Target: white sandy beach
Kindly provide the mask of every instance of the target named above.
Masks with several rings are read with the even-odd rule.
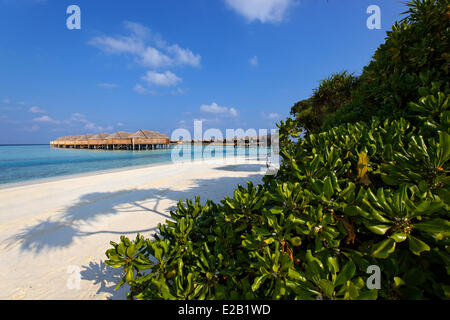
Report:
[[[264,175],[259,171],[265,167],[265,163],[241,158],[219,163],[213,160],[188,163],[170,164],[80,176],[66,177],[0,189],[0,299],[125,299],[125,289],[115,291],[114,287],[121,271],[104,266],[105,251],[110,248],[109,240],[118,241],[121,234],[134,238],[138,232],[148,237],[154,234],[158,223],[164,223],[180,198],[185,199],[200,195],[202,200],[211,199],[217,202],[226,195],[231,196],[238,183],[245,185],[248,179],[258,185]],[[74,273],[80,270],[81,280],[79,288],[73,288]]]

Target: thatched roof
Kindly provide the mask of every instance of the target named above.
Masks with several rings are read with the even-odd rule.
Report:
[[[87,140],[93,136],[93,134],[87,134],[83,135],[77,136],[79,137],[74,140],[78,141],[83,140]]]
[[[132,138],[130,137],[134,134],[121,131],[119,131],[107,136],[107,139],[121,139]]]
[[[148,130],[139,130],[138,132],[132,133],[121,131],[116,132],[112,134],[107,133],[89,134],[70,136],[65,136],[57,138],[55,141],[69,141],[90,140],[96,140],[117,139],[121,139],[142,138],[147,139],[154,138],[165,139],[169,139],[168,135],[157,132]]]
[[[147,138],[147,137],[143,131],[144,130],[140,130],[135,133],[133,133],[131,137],[134,138],[145,138],[143,139]]]
[[[74,136],[67,136],[59,137],[59,138],[55,140],[58,141],[74,141],[79,140],[80,137],[84,137],[81,135],[76,135]]]
[[[99,133],[97,134],[92,136],[87,140],[103,140],[107,138],[110,134],[106,133]]]
[[[139,130],[130,137],[137,138],[149,138],[147,139],[154,138],[159,138],[168,139],[168,136],[164,134],[158,132],[146,130]]]

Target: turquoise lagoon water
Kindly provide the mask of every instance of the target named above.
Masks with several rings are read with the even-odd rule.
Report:
[[[52,148],[48,145],[0,145],[0,185],[61,176],[67,175],[145,165],[170,163],[174,157],[179,160],[186,161],[203,158],[220,157],[226,157],[234,155],[242,155],[261,158],[270,150],[257,148],[211,146],[207,147],[195,146],[177,146],[168,150],[130,151],[117,151],[70,149],[60,149]]]

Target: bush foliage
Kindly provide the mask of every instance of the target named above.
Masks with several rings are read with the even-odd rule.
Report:
[[[449,211],[450,207],[449,171],[450,149],[450,119],[448,81],[448,1],[421,0],[409,3],[408,17],[394,27],[368,67],[364,70],[360,84],[352,93],[352,101],[334,115],[335,125],[294,141],[303,128],[293,118],[279,123],[282,164],[276,176],[265,176],[263,185],[238,186],[232,198],[226,197],[219,203],[208,201],[202,205],[200,199],[181,201],[167,222],[151,240],[138,235],[134,240],[123,237],[107,251],[107,266],[123,268],[124,276],[118,287],[126,282],[130,285],[129,299],[318,299],[450,299]],[[378,107],[392,110],[388,116],[373,117],[366,121],[346,122],[337,113],[347,107],[357,119],[359,100],[369,111]],[[368,266],[374,265],[381,269],[381,289],[369,289],[366,284]]]
[[[358,78],[346,71],[334,74],[324,80],[320,81],[320,84],[318,88],[314,90],[312,97],[308,99],[297,102],[291,109],[291,113],[295,118],[298,127],[304,128],[307,132],[313,132],[318,130],[326,123],[329,117],[335,114],[338,109],[349,104],[351,100],[351,93],[357,88],[359,83]]]
[[[336,74],[321,82],[311,98],[298,102],[292,107],[291,112],[295,117],[297,127],[305,129],[309,132],[316,132],[320,129],[328,129],[341,124],[349,122],[366,121],[375,115],[381,119],[407,117],[409,112],[407,107],[409,102],[418,101],[421,97],[439,92],[450,93],[448,80],[449,76],[450,57],[449,32],[450,25],[449,12],[450,1],[446,0],[415,0],[405,4],[408,8],[406,17],[392,26],[392,30],[387,33],[386,41],[375,52],[372,60],[363,70],[359,77],[355,77],[346,73]],[[327,95],[329,103],[316,99],[317,94],[323,92]]]

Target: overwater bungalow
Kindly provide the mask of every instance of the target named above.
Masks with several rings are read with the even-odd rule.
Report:
[[[93,134],[87,134],[85,135],[81,135],[76,137],[78,138],[74,139],[77,145],[89,146],[89,138],[93,136]]]
[[[91,145],[93,149],[97,149],[98,146],[102,146],[106,145],[106,138],[111,134],[105,133],[99,133],[92,136],[88,139],[89,145],[90,147]]]
[[[50,146],[58,148],[94,149],[117,150],[141,150],[164,149],[168,148],[170,141],[169,137],[166,135],[158,132],[146,130],[140,130],[134,133],[119,131],[112,134],[104,133],[79,135],[75,136],[68,136],[60,137],[55,140],[50,142]]]

